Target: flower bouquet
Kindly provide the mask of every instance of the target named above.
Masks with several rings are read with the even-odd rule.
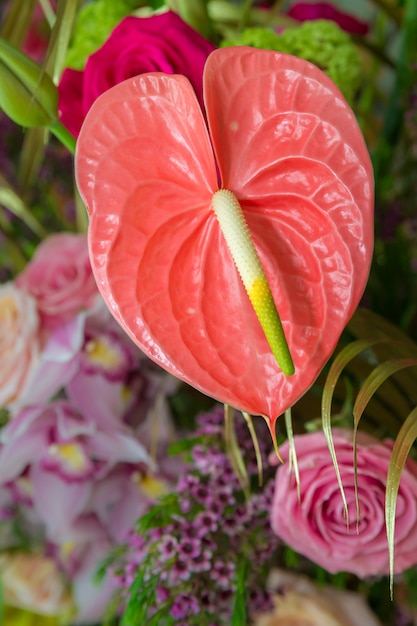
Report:
[[[4,625],[167,626],[276,626],[294,624],[341,626],[409,626],[417,623],[417,343],[417,294],[415,204],[417,152],[416,90],[417,8],[414,0],[331,2],[187,0],[121,1],[9,0],[2,8],[0,27],[0,125],[2,130],[0,188],[0,404],[0,614]]]

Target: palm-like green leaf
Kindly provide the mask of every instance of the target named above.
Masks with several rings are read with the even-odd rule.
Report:
[[[332,399],[335,388],[341,374],[345,367],[357,356],[363,351],[372,347],[384,339],[373,338],[368,340],[362,339],[357,340],[348,345],[335,357],[327,377],[323,391],[322,398],[322,425],[334,467],[343,502],[346,518],[348,524],[348,509],[343,486],[338,465],[331,429],[332,424],[331,413]]]
[[[394,538],[396,504],[402,471],[417,435],[417,346],[406,334],[378,315],[364,309],[358,309],[348,326],[348,331],[355,339],[339,351],[331,366],[324,386],[322,398],[322,415],[323,427],[335,469],[346,512],[347,508],[331,432],[332,423],[331,408],[334,390],[342,372],[348,372],[356,383],[358,389],[353,408],[354,465],[355,475],[356,503],[358,511],[356,444],[357,430],[361,419],[367,417],[368,409],[373,413],[374,432],[388,433],[395,441],[387,476],[386,495],[386,525],[390,559],[391,593],[393,583],[395,543]],[[377,414],[381,406],[383,410]]]
[[[404,422],[397,436],[392,452],[387,476],[385,510],[387,536],[390,559],[390,573],[391,595],[393,595],[393,587],[395,544],[394,538],[395,534],[395,527],[396,505],[400,481],[402,472],[412,446],[417,437],[417,406],[410,413]]]
[[[8,183],[4,177],[0,174],[0,205],[6,208],[25,223],[39,238],[43,238],[47,234],[45,229],[39,221],[35,218],[30,210],[17,193]]]

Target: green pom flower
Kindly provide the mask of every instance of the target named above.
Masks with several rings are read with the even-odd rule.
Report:
[[[66,66],[83,71],[87,57],[94,53],[106,40],[113,29],[123,18],[131,13],[138,5],[138,0],[119,0],[116,2],[113,0],[96,0],[83,6],[77,16],[73,37],[66,59]]]
[[[360,84],[362,72],[362,62],[360,53],[348,34],[341,29],[336,23],[326,20],[316,20],[305,22],[294,28],[286,29],[282,34],[277,34],[269,29],[260,27],[248,28],[234,38],[223,41],[222,46],[245,45],[287,53],[304,59],[313,63],[326,73],[329,77],[341,90],[347,101],[351,103]]]

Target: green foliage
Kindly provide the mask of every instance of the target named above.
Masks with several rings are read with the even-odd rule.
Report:
[[[25,127],[39,127],[48,126],[57,119],[58,94],[57,90],[50,77],[41,67],[3,38],[0,38],[0,106],[9,117],[16,123]]]
[[[222,42],[221,47],[238,46],[249,46],[261,49],[279,50],[280,42],[280,37],[276,32],[268,28],[260,27],[248,27],[240,33],[231,38],[227,39]]]
[[[393,591],[395,544],[394,539],[396,506],[399,486],[402,472],[417,435],[417,346],[402,332],[372,312],[358,309],[351,322],[349,327],[357,339],[342,349],[334,359],[324,386],[322,400],[322,411],[323,427],[335,469],[347,516],[347,506],[332,437],[332,423],[331,408],[333,393],[343,369],[350,366],[360,372],[360,386],[353,408],[353,427],[356,501],[358,507],[356,465],[356,436],[359,423],[365,410],[376,395],[390,380],[398,398],[403,392],[404,404],[399,400],[398,405],[405,405],[407,413],[401,416],[399,430],[395,433],[395,423],[391,420],[384,425],[390,437],[395,438],[387,477],[385,510],[390,566],[391,595]],[[368,367],[364,369],[362,361],[354,360],[361,355],[364,361],[368,361]],[[410,412],[410,403],[414,403],[414,407]]]
[[[99,0],[94,0],[93,2],[87,3],[81,8],[77,15],[72,41],[66,59],[66,65],[74,69],[83,70],[87,57],[96,51],[106,40],[113,29],[123,18],[131,13],[139,4],[138,0]]]
[[[250,566],[248,555],[244,554],[238,556],[236,567],[236,576],[235,574],[236,588],[234,598],[234,603],[231,621],[231,626],[244,626],[247,622],[247,618],[246,603],[248,590],[247,588],[248,570]]]
[[[342,92],[348,102],[352,102],[361,82],[362,70],[362,61],[359,51],[348,34],[343,31],[333,22],[326,20],[317,20],[309,22],[305,22],[294,28],[289,28],[278,34],[266,28],[255,27],[246,29],[240,34],[223,42],[222,46],[245,45],[278,51],[302,58],[316,65],[329,76]]]

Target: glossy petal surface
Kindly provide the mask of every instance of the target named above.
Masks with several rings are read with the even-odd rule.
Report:
[[[90,213],[90,251],[97,282],[112,312],[136,343],[162,366],[205,393],[248,412],[267,416],[272,422],[308,389],[329,357],[364,288],[372,251],[372,173],[367,151],[353,115],[337,89],[317,68],[302,60],[277,53],[247,48],[232,48],[214,51],[205,65],[204,90],[211,140],[190,83],[182,77],[148,73],[122,83],[102,95],[92,108],[81,131],[77,151],[77,181]],[[219,188],[218,171],[223,185],[238,197],[267,277],[284,327],[296,369],[294,376],[286,377],[278,367],[250,303],[210,205],[213,193]]]

